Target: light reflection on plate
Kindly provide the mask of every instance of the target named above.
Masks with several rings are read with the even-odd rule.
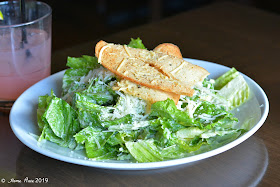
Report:
[[[262,126],[268,114],[269,108],[268,98],[260,86],[247,76],[242,74],[247,82],[250,88],[256,97],[246,105],[238,111],[237,116],[246,113],[245,117],[251,115],[252,128],[246,133],[237,139],[219,148],[197,155],[179,159],[158,162],[146,163],[129,163],[121,161],[94,161],[87,159],[82,151],[73,151],[67,148],[61,147],[53,143],[48,142],[41,146],[38,145],[36,139],[32,134],[39,135],[39,131],[37,126],[36,111],[38,103],[38,97],[42,95],[49,94],[51,89],[53,89],[56,95],[60,96],[64,71],[61,71],[39,82],[28,89],[17,99],[12,108],[10,114],[10,122],[12,130],[20,141],[30,148],[42,154],[52,158],[71,163],[93,167],[121,170],[140,170],[153,169],[179,165],[189,163],[207,158],[219,154],[236,146],[250,137]],[[211,73],[209,78],[215,78],[221,75],[230,69],[230,68],[213,63],[199,60],[189,59],[185,59],[185,60],[203,67]],[[250,112],[248,114],[248,109],[253,110]]]

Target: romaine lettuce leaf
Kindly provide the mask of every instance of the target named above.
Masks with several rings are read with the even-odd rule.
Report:
[[[40,137],[39,142],[43,140],[43,139],[48,140],[59,145],[63,147],[69,147],[67,148],[78,150],[76,149],[81,149],[84,147],[80,144],[79,143],[78,145],[73,136],[72,136],[67,139],[63,139],[56,136],[48,124],[47,123],[44,127],[44,128]]]
[[[47,108],[46,106],[44,113],[38,119],[38,126],[44,124],[42,133],[39,138],[39,142],[44,139],[51,141],[60,145],[64,147],[69,147],[74,149],[78,145],[73,138],[73,135],[80,131],[80,125],[77,119],[77,115],[75,110],[65,101],[57,97],[53,94],[48,97],[44,95],[45,105],[42,99],[43,98],[39,99],[39,107],[42,111],[48,102]]]
[[[96,126],[101,127],[101,122],[99,118],[100,114],[100,113],[105,107],[99,105],[91,102],[81,100],[77,100],[75,104],[76,109],[77,107],[78,113],[78,118],[82,128],[84,128],[88,126]]]
[[[49,124],[55,135],[63,139],[72,131],[72,124],[73,124],[76,117],[76,113],[74,109],[66,102],[60,98],[54,97],[51,101],[47,109],[43,115],[43,119]]]
[[[113,132],[107,132],[102,130],[102,129],[95,127],[90,127],[90,126],[85,128],[75,135],[75,139],[78,143],[83,144],[85,144],[85,148],[86,152],[88,158],[93,158],[97,160],[118,159],[118,155],[121,142],[122,143],[123,143],[120,138],[116,138],[116,134]]]
[[[104,106],[105,105],[111,105],[115,104],[116,100],[117,100],[118,96],[114,90],[105,83],[96,78],[96,79],[91,80],[90,84],[88,85],[86,89],[80,92],[76,92],[74,95],[73,99],[73,103],[75,106],[75,102],[78,101],[85,101],[100,105]]]
[[[164,101],[155,102],[157,103],[152,104],[151,109],[150,117],[160,117],[165,118],[172,119],[177,122],[183,125],[188,126],[201,126],[201,124],[193,119],[194,118],[190,118],[188,114],[185,112],[177,109],[177,108],[173,100],[169,99],[168,99]]]
[[[76,101],[80,101],[81,100],[89,102],[100,105],[106,105],[108,103],[112,103],[113,101],[113,96],[107,91],[103,91],[105,92],[92,93],[91,91],[90,93],[86,92],[76,92],[73,99]]]
[[[142,112],[141,108],[134,112],[130,110],[130,114],[126,114],[127,110],[126,105],[127,99],[120,97],[116,105],[111,106],[102,106],[96,103],[96,102],[93,98],[86,95],[85,96],[79,93],[76,93],[75,102],[75,106],[78,110],[78,116],[81,126],[84,128],[88,126],[101,126],[110,130],[124,130],[120,127],[121,125],[125,128],[130,127],[128,128],[133,128],[132,122],[135,122],[135,115],[142,117],[145,117],[140,113]],[[139,104],[140,100],[138,99],[134,99],[138,101]]]
[[[236,139],[243,133],[245,132],[241,130],[237,130],[235,131],[231,131],[233,132],[226,133],[222,135],[217,134],[216,136],[211,137],[207,139],[207,143],[208,143],[206,147],[207,147],[208,150],[214,149],[222,146]]]
[[[186,128],[180,129],[180,130],[176,132],[176,136],[180,139],[184,139],[188,138],[186,139],[195,138],[196,136],[200,136],[204,131],[205,133],[205,130],[203,130],[197,127],[188,127],[190,128]]]
[[[150,140],[139,140],[136,142],[126,142],[125,144],[131,155],[139,162],[151,162],[162,161],[163,159],[160,154],[158,149],[154,143],[152,139],[148,139]]]
[[[81,69],[79,68],[88,69],[93,69],[97,68],[101,66],[98,62],[98,59],[96,57],[84,55],[81,57],[69,57],[67,58],[67,62],[66,66],[67,66],[74,69]]]
[[[40,131],[42,132],[43,129],[46,124],[43,120],[42,117],[48,106],[53,97],[55,97],[55,95],[52,89],[51,91],[51,95],[45,94],[47,95],[41,96],[39,96],[38,100],[37,117],[38,126]]]
[[[215,80],[214,88],[217,90],[219,90],[232,80],[239,75],[239,73],[234,67],[232,68],[224,74],[219,77]]]
[[[80,81],[82,77],[84,77],[92,70],[100,67],[101,66],[98,62],[97,58],[96,57],[88,56],[84,55],[84,56],[76,58],[77,57],[68,57],[67,59],[67,63],[66,65],[71,68],[66,70],[64,76],[63,75],[62,93],[62,97],[66,97],[64,99],[68,100],[68,102],[71,102],[71,98],[74,92],[84,90],[88,84],[88,82],[82,81]]]
[[[142,41],[139,37],[136,39],[131,38],[131,40],[129,44],[127,45],[130,47],[134,48],[147,49],[142,42]]]
[[[203,124],[203,128],[210,129],[211,129],[216,126],[217,127],[218,126],[224,128],[232,128],[233,125],[237,122],[238,122],[238,119],[236,118],[222,106],[219,106],[206,101],[202,101],[199,107],[195,110],[194,114],[194,118],[202,124]]]
[[[71,93],[77,91],[82,90],[86,88],[86,84],[84,83],[80,83],[80,78],[88,74],[90,70],[91,69],[85,69],[79,68],[81,69],[67,69],[64,74],[63,79],[62,92],[62,96],[66,95],[67,93]]]
[[[249,98],[250,94],[250,90],[248,85],[243,77],[239,72],[235,72],[237,70],[233,69],[228,72],[234,72],[234,73],[227,73],[221,76],[222,78],[223,76],[226,80],[230,80],[227,83],[221,87],[219,84],[220,91],[219,89],[218,95],[222,96],[223,97],[230,102],[230,109],[232,109],[241,105],[242,104]]]

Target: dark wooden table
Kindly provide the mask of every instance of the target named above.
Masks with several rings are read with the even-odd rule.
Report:
[[[180,47],[184,57],[205,60],[236,68],[253,79],[265,90],[270,102],[270,112],[265,124],[259,129],[257,133],[240,145],[224,153],[198,162],[165,169],[146,171],[114,171],[87,167],[67,163],[50,158],[33,151],[21,143],[12,132],[9,125],[8,115],[0,115],[1,130],[0,135],[0,179],[5,178],[6,180],[42,177],[47,177],[50,184],[76,186],[136,186],[221,186],[280,186],[280,135],[280,120],[279,116],[280,108],[280,80],[279,76],[280,62],[280,16],[252,8],[231,3],[218,3],[195,10],[177,15],[159,22],[141,26],[100,38],[106,41],[124,44],[129,42],[130,37],[141,37],[147,48],[151,49],[162,42],[170,42],[176,44]],[[83,54],[93,55],[94,46],[100,40],[96,40],[53,53],[52,73],[65,69],[66,56],[79,56]],[[95,27],[92,23],[89,27]]]

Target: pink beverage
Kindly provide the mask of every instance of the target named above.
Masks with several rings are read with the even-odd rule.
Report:
[[[37,1],[4,1],[0,3],[0,11],[2,12],[4,19],[0,21],[0,112],[3,111],[9,110],[15,100],[28,88],[34,84],[50,75],[51,71],[51,36],[52,14],[52,10],[50,6],[45,3]]]
[[[22,29],[16,29],[12,30],[8,33],[0,36],[0,100],[14,100],[28,88],[35,83],[44,78],[50,75],[51,71],[51,35],[44,31],[45,30],[26,28],[27,43],[22,44]]]

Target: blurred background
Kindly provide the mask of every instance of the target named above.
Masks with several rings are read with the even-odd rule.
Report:
[[[132,27],[160,20],[167,17],[183,12],[188,11],[217,2],[226,1],[224,0],[40,0],[45,2],[51,6],[53,10],[53,40],[52,49],[55,51],[85,42],[98,39],[107,35]],[[273,13],[280,14],[280,0],[231,0],[231,2],[239,3],[272,12]]]
[[[57,50],[88,41],[97,39],[103,36],[123,30],[132,27],[155,21],[158,21],[164,18],[177,14],[181,12],[188,11],[217,2],[224,1],[222,0],[42,0],[50,5],[53,9],[53,50]],[[276,13],[280,13],[280,0],[232,0],[232,2],[241,3],[247,6],[251,6]]]

